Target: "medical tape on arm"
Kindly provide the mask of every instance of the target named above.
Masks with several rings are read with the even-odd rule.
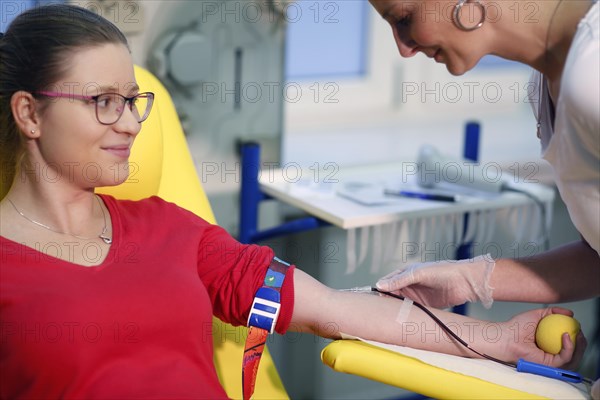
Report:
[[[411,310],[413,305],[413,301],[407,298],[405,298],[400,308],[395,320],[398,324],[402,324],[407,321]]]

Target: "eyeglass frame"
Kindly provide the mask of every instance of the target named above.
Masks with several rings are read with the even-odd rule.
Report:
[[[148,100],[148,104],[146,107],[145,113],[140,120],[136,119],[138,123],[142,123],[147,119],[151,112],[155,96],[153,92],[143,92],[131,97],[124,96],[118,93],[111,92],[103,93],[95,96],[91,96],[49,91],[37,91],[36,94],[46,97],[55,98],[67,98],[86,101],[94,101],[96,118],[99,123],[103,125],[112,125],[119,121],[123,114],[125,107],[123,107],[117,118],[112,123],[106,123],[101,121],[98,114],[98,100],[101,96],[110,95],[115,95],[120,97],[124,100],[123,105],[129,104],[129,109],[132,110],[134,104],[134,100],[140,97],[146,97]]]

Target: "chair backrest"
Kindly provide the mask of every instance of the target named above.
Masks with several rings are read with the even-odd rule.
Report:
[[[98,188],[97,192],[109,194],[117,198],[136,200],[156,195],[193,212],[211,223],[215,223],[215,217],[197,174],[183,131],[170,95],[160,81],[148,71],[136,65],[135,70],[137,82],[142,91],[150,91],[155,93],[155,102],[150,116],[143,124],[142,130],[135,140],[130,159],[130,176],[123,184],[113,187]],[[230,398],[240,398],[242,394],[241,369],[244,343],[248,330],[244,327],[235,328],[214,318],[213,325],[215,356],[215,363],[220,381]],[[261,361],[254,398],[275,399],[288,398],[270,355],[266,351]]]

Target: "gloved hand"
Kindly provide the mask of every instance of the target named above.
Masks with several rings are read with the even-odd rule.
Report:
[[[490,308],[493,302],[492,294],[493,290],[489,283],[496,261],[488,254],[471,259],[456,261],[443,261],[415,264],[395,271],[381,278],[376,285],[378,289],[395,293],[409,298],[420,303],[437,308],[445,308],[469,302],[480,301],[486,308]]]

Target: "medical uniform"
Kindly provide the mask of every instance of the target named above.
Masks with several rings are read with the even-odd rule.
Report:
[[[535,71],[530,82],[538,88],[533,94],[542,93],[538,98],[531,98],[535,113],[539,113],[540,135],[543,156],[552,166],[555,181],[561,196],[567,207],[570,216],[576,228],[593,249],[600,254],[600,49],[599,32],[600,28],[599,13],[600,3],[596,2],[580,22],[568,54],[561,80],[559,98],[553,107],[546,84],[541,91],[539,85],[541,81],[539,72]]]

